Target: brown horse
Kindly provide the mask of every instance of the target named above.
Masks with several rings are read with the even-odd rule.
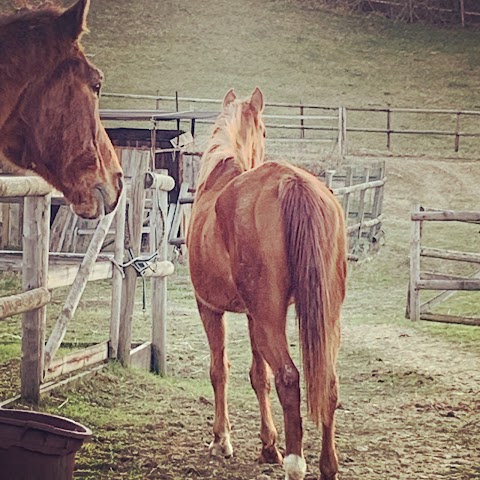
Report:
[[[284,466],[287,480],[304,479],[306,468],[302,447],[302,421],[300,413],[299,373],[290,356],[286,332],[286,317],[289,304],[295,302],[303,361],[308,413],[315,423],[323,427],[323,444],[320,459],[321,480],[336,480],[338,465],[334,443],[334,414],[337,404],[338,390],[335,366],[340,340],[340,312],[345,293],[346,265],[346,237],[342,209],[330,190],[312,175],[291,165],[264,161],[264,125],[262,120],[263,98],[261,91],[257,88],[248,100],[238,100],[232,90],[228,92],[201,163],[199,182],[187,240],[191,276],[199,309],[211,350],[210,374],[215,396],[214,438],[210,446],[210,453],[227,457],[232,454],[227,403],[227,381],[229,366],[226,352],[224,311],[245,312],[248,317],[253,360],[249,376],[260,405],[262,450],[259,461],[272,463],[281,462],[282,458],[276,446],[277,432],[272,419],[269,396],[270,387],[269,368],[273,371],[277,393],[283,409],[286,447]]]
[[[34,171],[62,192],[77,214],[86,218],[95,218],[104,212],[109,213],[115,208],[122,188],[122,171],[111,142],[100,120],[98,102],[103,74],[87,60],[79,42],[81,36],[86,27],[86,18],[89,7],[89,0],[81,0],[65,11],[48,4],[36,9],[24,9],[13,15],[0,18],[0,161],[5,160],[21,168]]]

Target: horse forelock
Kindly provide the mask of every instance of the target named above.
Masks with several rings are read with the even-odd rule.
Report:
[[[260,113],[254,111],[248,102],[237,99],[228,105],[218,116],[211,136],[204,154],[199,175],[199,182],[202,183],[219,164],[228,159],[233,159],[242,172],[249,170],[263,162],[264,140],[264,126]]]

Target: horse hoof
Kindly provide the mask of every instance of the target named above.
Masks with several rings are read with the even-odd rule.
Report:
[[[264,464],[282,464],[283,459],[281,454],[275,446],[266,447],[262,448],[262,450],[257,463]]]
[[[229,458],[233,455],[233,447],[228,439],[224,439],[219,442],[212,441],[209,447],[210,456],[216,457],[220,457]]]
[[[305,476],[306,472],[306,463],[304,458],[294,454],[290,454],[284,459],[283,463],[285,472],[285,480],[303,480]]]
[[[339,480],[339,479],[336,473],[332,474],[334,475],[330,475],[322,474],[322,472],[318,480]]]

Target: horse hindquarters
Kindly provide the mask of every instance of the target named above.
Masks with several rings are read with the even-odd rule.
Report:
[[[321,480],[335,480],[338,466],[334,443],[334,414],[338,399],[338,387],[335,366],[340,340],[340,310],[345,294],[346,256],[346,245],[345,230],[341,208],[331,193],[316,178],[297,170],[284,180],[280,188],[280,198],[283,214],[284,231],[291,282],[298,320],[307,398],[307,409],[310,416],[318,426],[322,422],[323,432],[323,444],[320,460]]]

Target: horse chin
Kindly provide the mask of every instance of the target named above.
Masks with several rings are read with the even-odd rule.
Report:
[[[73,212],[80,217],[86,219],[90,220],[97,219],[103,216],[107,213],[106,211],[104,197],[101,190],[97,188],[95,188],[92,196],[89,202],[84,202],[76,204],[72,203],[70,206]]]

